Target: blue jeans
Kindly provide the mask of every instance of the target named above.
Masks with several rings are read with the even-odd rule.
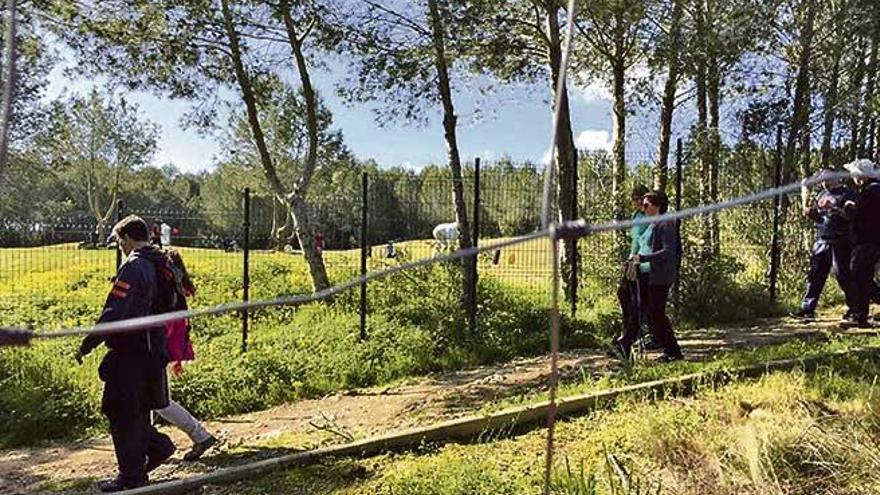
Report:
[[[848,308],[852,308],[853,304],[851,285],[852,281],[850,265],[852,253],[852,245],[848,239],[833,240],[817,239],[814,244],[810,262],[810,268],[807,278],[807,290],[801,306],[804,311],[814,312],[816,308],[830,271],[833,269],[839,285],[844,293]]]

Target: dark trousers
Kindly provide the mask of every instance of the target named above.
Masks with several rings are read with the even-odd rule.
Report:
[[[629,280],[624,276],[621,280],[617,293],[618,298],[623,318],[624,332],[624,337],[628,334],[634,335],[633,342],[639,338],[639,326],[645,313],[647,302],[647,297],[648,275],[639,273],[639,283]]]
[[[648,275],[639,273],[639,283],[641,302],[644,308],[649,330],[655,342],[663,348],[665,354],[672,356],[680,356],[681,352],[670,321],[666,313],[666,308],[671,285],[650,285]],[[639,328],[636,319],[636,324],[627,326],[623,336],[617,343],[628,353],[638,337]]]
[[[851,286],[852,280],[850,265],[851,265],[852,245],[848,239],[832,240],[817,239],[814,244],[810,262],[810,268],[807,278],[807,289],[801,306],[804,311],[811,312],[815,311],[829,274],[833,269],[839,285],[844,293],[848,308],[852,308],[853,303]]]
[[[170,438],[156,430],[150,423],[150,411],[142,411],[134,417],[125,417],[110,412],[106,413],[110,424],[110,430],[119,469],[118,480],[125,485],[131,487],[143,485],[148,481],[146,466],[149,459],[163,459],[173,452],[175,448]]]
[[[666,308],[671,285],[648,285],[648,304],[647,309],[648,325],[655,341],[658,344],[663,348],[666,355],[673,356],[680,356],[681,352],[670,321],[666,313]]]
[[[146,465],[149,459],[163,459],[174,452],[174,445],[168,436],[160,433],[151,425],[150,408],[164,407],[162,399],[167,397],[163,375],[152,372],[160,363],[151,361],[150,356],[139,352],[127,352],[112,350],[105,355],[98,372],[104,383],[104,390],[102,400],[102,410],[108,419],[118,465],[118,480],[127,487],[141,486],[148,481]]]
[[[867,320],[869,307],[871,301],[877,290],[874,280],[875,269],[880,257],[880,244],[862,244],[854,247],[851,260],[852,286],[852,302],[850,308],[854,317],[859,320]]]

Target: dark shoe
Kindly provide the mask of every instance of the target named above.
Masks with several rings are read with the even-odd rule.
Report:
[[[148,473],[154,470],[164,463],[174,454],[176,450],[172,444],[169,449],[156,456],[148,456],[148,458],[145,467],[146,472]]]
[[[631,358],[631,350],[624,348],[619,342],[615,341],[611,343],[611,348],[606,352],[606,356],[616,359],[622,359],[627,360]]]
[[[194,444],[191,450],[184,455],[183,459],[188,462],[196,461],[208,450],[218,442],[217,438],[212,435],[205,440]]]
[[[104,482],[99,485],[99,488],[102,493],[111,493],[124,491],[126,490],[138,488],[146,485],[146,482],[140,483],[139,484],[125,483],[121,481],[118,478],[116,479]]]
[[[816,317],[814,312],[801,309],[797,310],[797,311],[790,313],[790,316],[794,318],[799,319],[803,321],[815,321]]]
[[[660,363],[668,363],[676,361],[683,360],[684,359],[682,354],[678,354],[672,355],[665,353],[655,360],[655,362]]]
[[[860,318],[850,314],[845,315],[840,324],[841,328],[845,329],[856,328],[871,328],[872,326],[870,322],[865,318]]]
[[[646,350],[661,350],[662,346],[653,339],[652,337],[648,336],[649,337],[644,337],[641,341],[642,348]]]

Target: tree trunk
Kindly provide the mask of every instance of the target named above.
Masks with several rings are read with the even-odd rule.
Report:
[[[696,99],[698,115],[695,140],[699,164],[699,173],[698,196],[701,205],[709,202],[710,181],[709,166],[710,160],[708,154],[708,113],[706,71],[705,60],[699,60],[695,79],[696,91]],[[709,258],[711,247],[711,224],[707,215],[700,215],[702,246],[702,254],[704,258]]]
[[[428,15],[431,27],[432,42],[434,53],[434,63],[438,76],[438,93],[443,107],[443,124],[448,160],[452,176],[453,200],[459,231],[459,246],[462,250],[473,246],[464,195],[463,178],[462,169],[456,134],[457,120],[452,99],[445,47],[445,27],[436,0],[428,0]],[[475,304],[475,268],[477,256],[462,258],[462,284],[461,305],[467,310],[471,310]]]
[[[612,65],[613,90],[613,134],[614,140],[612,154],[613,152],[612,190],[615,219],[620,220],[624,219],[626,215],[624,198],[626,195],[624,190],[627,172],[626,157],[626,121],[625,98],[625,71],[622,61]],[[626,252],[625,236],[620,232],[616,232],[615,242],[619,256]]]
[[[862,157],[867,158],[872,158],[870,149],[873,144],[869,142],[870,132],[870,126],[874,113],[875,86],[878,66],[878,38],[880,31],[880,21],[875,21],[875,25],[867,69],[867,78],[865,86],[865,91],[862,121],[859,135],[861,138],[860,148]]]
[[[569,100],[567,94],[567,87],[557,87],[562,61],[562,45],[558,20],[559,7],[556,2],[548,1],[544,4],[547,15],[547,33],[552,93],[555,101],[556,94],[561,91],[558,126],[555,146],[558,175],[557,194],[560,221],[574,220],[574,205],[576,200],[573,189],[576,175],[576,166],[574,162],[575,148],[571,124]],[[575,275],[579,270],[571,268],[579,263],[576,239],[565,239],[563,246],[563,260],[561,266],[563,289],[567,301],[571,302],[574,296],[577,282]]]
[[[292,214],[302,214],[303,210],[298,207],[303,203],[297,200],[296,195],[288,195],[278,176],[275,166],[268,149],[260,122],[251,79],[244,66],[239,39],[228,0],[221,0],[221,9],[230,50],[232,64],[246,109],[249,124],[255,144],[259,154],[264,173],[274,194],[284,203]],[[314,240],[312,235],[303,229],[303,235],[299,239],[309,266],[315,291],[319,291],[329,287],[329,282],[322,262],[319,267],[313,263],[321,258],[310,257],[306,252],[306,245],[314,247]]]
[[[850,90],[849,97],[853,100],[854,104],[850,116],[851,137],[850,148],[850,155],[851,159],[855,159],[859,156],[861,148],[861,142],[859,134],[859,130],[860,114],[862,101],[861,94],[865,68],[864,59],[864,46],[862,41],[858,41],[855,53],[856,58],[857,57],[855,70],[851,78]]]
[[[293,217],[293,226],[309,268],[316,290],[321,290],[330,286],[321,251],[316,248],[315,241],[316,230],[308,213],[307,195],[309,186],[317,166],[318,131],[317,98],[311,82],[309,70],[302,48],[303,40],[298,38],[290,11],[289,0],[281,0],[280,8],[290,46],[295,59],[306,107],[308,142],[306,157],[302,171],[288,197]]]
[[[694,13],[697,39],[703,46],[702,52],[697,48],[695,75],[697,115],[697,122],[695,132],[695,143],[699,165],[699,174],[698,195],[700,204],[705,204],[709,202],[710,194],[710,175],[709,170],[710,164],[708,136],[708,47],[709,41],[707,31],[704,6],[702,0],[696,2],[696,8]],[[701,243],[701,258],[705,261],[711,257],[712,235],[712,228],[711,221],[708,215],[700,215]]]
[[[720,153],[721,149],[720,136],[720,92],[722,83],[717,60],[713,49],[713,55],[708,59],[707,88],[709,121],[708,138],[708,164],[707,169],[708,175],[709,201],[716,204],[719,200]],[[720,250],[720,224],[716,213],[711,213],[709,217],[709,244],[708,249],[712,256],[717,256]]]
[[[810,66],[812,59],[814,24],[816,12],[815,2],[810,0],[807,5],[807,11],[803,29],[801,33],[801,51],[798,66],[798,73],[796,79],[792,119],[787,139],[784,165],[789,174],[786,174],[788,181],[792,179],[790,173],[793,169],[799,139],[803,139],[801,134],[808,131],[810,109],[809,105],[810,77]],[[799,171],[802,178],[806,178],[807,170],[804,169],[803,161],[800,161]],[[802,203],[805,203],[804,197],[808,192],[804,189],[802,193]]]
[[[661,107],[660,126],[660,136],[657,166],[654,171],[654,189],[665,192],[668,180],[668,163],[671,140],[671,131],[678,79],[682,7],[682,0],[672,0],[672,10],[670,22],[670,38],[667,56],[667,64],[668,70]]]
[[[838,87],[840,75],[840,54],[838,48],[832,54],[833,63],[830,76],[829,85],[825,98],[824,120],[823,127],[823,135],[821,149],[821,163],[823,168],[829,167],[831,162],[832,142],[837,111],[836,107],[838,103]]]

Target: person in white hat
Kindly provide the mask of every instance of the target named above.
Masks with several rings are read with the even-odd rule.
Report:
[[[841,326],[845,328],[856,327],[863,328],[870,327],[868,315],[872,294],[875,288],[873,279],[876,265],[880,259],[880,179],[880,171],[871,160],[859,159],[844,165],[845,169],[851,173],[861,192],[856,201],[847,201],[843,206],[852,219],[852,229],[853,251],[851,259],[852,293],[852,304],[850,317],[845,319]]]

